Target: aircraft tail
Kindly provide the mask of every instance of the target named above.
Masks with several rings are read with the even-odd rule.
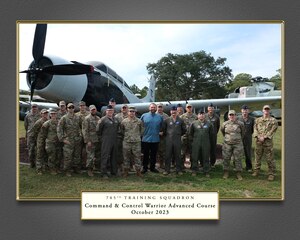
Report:
[[[149,81],[149,88],[147,94],[144,98],[140,99],[144,102],[155,102],[155,92],[156,80],[153,75],[152,75]]]

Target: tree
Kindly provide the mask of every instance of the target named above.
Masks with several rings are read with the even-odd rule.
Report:
[[[226,90],[227,88],[228,93],[232,93],[233,92],[238,88],[244,86],[251,86],[252,84],[251,80],[252,76],[251,74],[244,73],[240,73],[235,76],[232,82],[231,82],[226,85]]]
[[[147,66],[148,73],[156,78],[156,87],[157,85],[156,97],[157,101],[180,100],[188,99],[215,98],[223,98],[226,93],[224,87],[226,83],[231,82],[232,75],[229,67],[225,65],[226,58],[218,58],[216,59],[212,56],[204,51],[194,52],[195,53],[181,55],[168,53],[167,55],[163,57],[156,63],[149,63]]]
[[[142,98],[146,96],[147,95],[148,87],[146,86],[141,89],[137,88],[139,87],[134,84],[131,86],[130,87],[131,91],[135,94],[139,95],[140,98]]]
[[[279,73],[274,76],[270,78],[270,81],[275,83],[275,89],[277,90],[281,90],[281,86],[282,78],[281,69],[278,69],[277,72]]]

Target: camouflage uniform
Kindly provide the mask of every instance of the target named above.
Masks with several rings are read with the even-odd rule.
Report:
[[[43,124],[41,130],[41,134],[43,138],[44,140],[45,138],[45,149],[48,156],[48,165],[49,169],[55,171],[59,171],[60,165],[60,163],[58,157],[59,145],[59,141],[57,135],[57,128],[58,120],[56,119],[57,120],[50,119]]]
[[[193,161],[191,163],[191,168],[193,172],[197,172],[199,170],[198,167],[199,161],[199,159],[202,164],[204,173],[208,173],[210,169],[210,160],[209,162],[211,139],[214,133],[213,132],[213,127],[211,123],[204,119],[203,121],[197,120],[192,123],[189,129],[189,134],[190,138],[192,141],[192,157]]]
[[[45,149],[45,139],[43,138],[43,134],[41,134],[41,130],[42,126],[47,120],[48,119],[41,118],[40,119],[36,121],[30,132],[32,135],[32,136],[36,141],[36,168],[37,172],[39,172],[43,169],[41,168],[45,168],[47,164],[47,155]]]
[[[183,119],[177,116],[176,117],[175,122],[173,116],[171,116],[164,120],[162,129],[166,138],[166,151],[165,168],[165,172],[170,173],[171,164],[172,158],[174,159],[176,166],[176,171],[177,173],[182,172],[183,168],[183,164],[180,154],[181,156],[181,138],[186,132],[186,127],[185,123]]]
[[[224,161],[224,171],[228,171],[230,166],[230,162],[232,155],[234,160],[237,173],[242,171],[242,163],[241,159],[243,155],[243,144],[242,140],[245,132],[243,123],[237,120],[233,121],[229,120],[222,124],[221,131],[224,137],[224,142],[222,148],[222,153]]]
[[[35,166],[35,159],[36,143],[36,139],[32,136],[32,132],[31,134],[30,131],[36,121],[41,117],[39,112],[38,111],[35,115],[31,112],[25,116],[24,122],[24,126],[26,131],[26,138],[27,144],[29,161],[32,168],[33,167]]]
[[[60,165],[60,168],[63,169],[63,164],[64,162],[63,157],[64,159],[63,152],[63,148],[64,144],[63,142],[59,142],[58,145],[58,153],[57,157]],[[67,111],[62,112],[60,109],[58,112],[57,110],[57,120],[59,121],[63,116],[67,114]]]
[[[82,138],[81,145],[81,153],[82,163],[82,167],[85,167],[86,166],[87,158],[87,153],[85,143]],[[82,132],[82,127],[85,117],[89,115],[89,112],[85,110],[86,111],[80,111],[74,114],[77,115],[79,117],[80,121],[80,127]]]
[[[93,116],[92,114],[88,114],[90,115],[86,116],[83,122],[82,126],[82,130],[84,142],[86,146],[87,158],[86,164],[86,168],[92,170],[96,164],[99,168],[100,166],[100,152],[101,148],[96,130],[97,125],[100,119],[97,115]],[[88,143],[91,142],[91,146],[89,148]]]
[[[135,166],[135,170],[140,171],[142,165],[141,164],[141,137],[144,131],[142,121],[135,117],[133,119],[129,118],[124,119],[121,123],[121,131],[123,136],[123,148],[124,164],[124,168],[125,170],[130,168],[130,160],[132,156],[134,164]]]
[[[181,148],[181,152],[182,164],[184,164],[187,154],[190,154],[190,160],[191,164],[193,160],[192,157],[192,147],[191,140],[188,133],[191,125],[196,119],[197,121],[197,115],[194,113],[190,113],[186,112],[179,117],[182,119],[183,119],[186,127],[186,132],[181,138],[182,145]]]
[[[100,120],[97,125],[97,134],[100,136],[101,140],[101,172],[103,176],[107,175],[107,167],[109,163],[111,170],[112,171],[110,171],[112,175],[116,175],[117,173],[117,162],[116,158],[117,146],[117,134],[119,130],[119,121],[113,117],[111,118],[105,116],[100,119]]]
[[[158,148],[158,162],[160,163],[160,167],[163,168],[164,168],[165,158],[166,141],[166,139],[164,135],[162,136],[160,136],[160,140]],[[163,112],[161,115],[159,112],[155,112],[163,117],[163,120],[165,120],[169,118],[169,116],[165,113]]]
[[[68,113],[65,115],[59,120],[57,128],[57,134],[60,142],[62,142],[66,140],[70,142],[70,144],[66,144],[66,143],[63,144],[64,166],[64,170],[66,173],[70,173],[72,166],[77,172],[80,168],[81,164],[81,160],[80,156],[81,152],[81,147],[80,149],[82,139],[81,135],[80,122],[80,118],[74,114],[75,115]]]
[[[267,118],[263,117],[261,117],[256,119],[254,127],[254,135],[253,135],[256,139],[255,165],[255,171],[259,171],[261,167],[261,159],[264,152],[265,152],[266,156],[266,160],[268,165],[269,175],[273,175],[274,176],[276,168],[276,166],[273,154],[273,137],[278,127],[278,124],[276,119],[272,117]],[[259,141],[259,137],[263,137],[262,136],[264,137],[264,141],[262,142]]]
[[[122,134],[119,130],[117,140],[117,150],[118,148],[117,155],[117,163],[120,169],[122,168],[122,165],[124,161],[124,157],[123,150],[120,149],[123,149],[123,143]],[[125,115],[123,112],[121,112],[117,114],[116,113],[115,117],[119,122],[120,124],[125,118],[129,117],[128,116],[127,112]]]
[[[210,162],[211,166],[214,166],[216,161],[216,154],[217,142],[217,138],[218,132],[220,128],[220,120],[219,116],[215,113],[211,116],[207,113],[205,116],[207,121],[211,123],[213,126],[213,134],[211,139],[210,150]]]
[[[244,149],[246,166],[246,170],[252,170],[252,136],[254,129],[254,125],[255,119],[249,115],[247,119],[245,119],[241,116],[237,118],[239,119],[238,120],[244,123],[245,130],[245,134],[243,139],[243,143]]]

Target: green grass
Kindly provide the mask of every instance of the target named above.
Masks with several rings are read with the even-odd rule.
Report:
[[[252,177],[250,173],[243,172],[243,181],[238,181],[235,176],[235,173],[231,170],[229,179],[225,180],[222,179],[223,171],[222,165],[216,165],[216,168],[212,170],[210,179],[205,178],[202,173],[193,178],[189,171],[182,176],[178,176],[174,173],[168,176],[164,176],[161,174],[147,173],[145,177],[140,179],[133,173],[126,179],[119,177],[111,178],[107,180],[102,179],[100,175],[96,173],[93,178],[88,177],[86,173],[80,175],[76,174],[71,177],[67,177],[62,174],[54,176],[47,173],[41,175],[37,175],[34,169],[29,168],[29,166],[20,164],[18,170],[18,198],[21,200],[47,200],[51,199],[64,200],[81,200],[81,190],[88,191],[219,191],[221,200],[261,200],[267,199],[282,200],[283,196],[281,176],[282,163],[281,154],[281,128],[280,126],[275,135],[274,142],[274,149],[277,171],[275,181],[271,182],[267,181],[267,166],[265,161],[263,161],[261,175],[257,178]],[[22,130],[23,122],[19,122],[19,137],[26,133]],[[222,143],[224,137],[218,136],[218,143]],[[242,162],[245,162],[243,158]]]

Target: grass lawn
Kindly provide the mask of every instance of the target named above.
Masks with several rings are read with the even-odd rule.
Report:
[[[82,190],[101,191],[219,191],[221,201],[222,200],[280,200],[284,197],[282,189],[282,177],[281,173],[282,165],[281,150],[282,146],[281,139],[281,127],[279,127],[274,138],[274,150],[277,169],[277,174],[274,182],[267,181],[267,166],[265,161],[263,161],[261,175],[257,178],[252,177],[250,173],[243,172],[243,181],[238,181],[235,176],[235,173],[231,170],[229,179],[225,180],[222,179],[223,172],[223,168],[221,164],[216,165],[215,169],[212,170],[210,179],[205,178],[202,173],[193,178],[190,172],[186,172],[182,176],[178,176],[174,173],[168,176],[163,176],[162,174],[148,173],[141,179],[137,177],[132,172],[129,177],[125,179],[120,177],[111,178],[108,180],[102,179],[97,172],[93,178],[88,177],[86,173],[80,174],[75,174],[71,177],[67,177],[61,174],[54,176],[47,173],[41,175],[37,175],[34,169],[30,169],[28,165],[18,164],[17,175],[18,173],[18,191],[17,195],[19,200],[80,200]],[[19,137],[25,136],[25,132],[23,128],[23,121],[19,121]],[[218,137],[218,143],[222,143],[223,138],[220,134]]]

